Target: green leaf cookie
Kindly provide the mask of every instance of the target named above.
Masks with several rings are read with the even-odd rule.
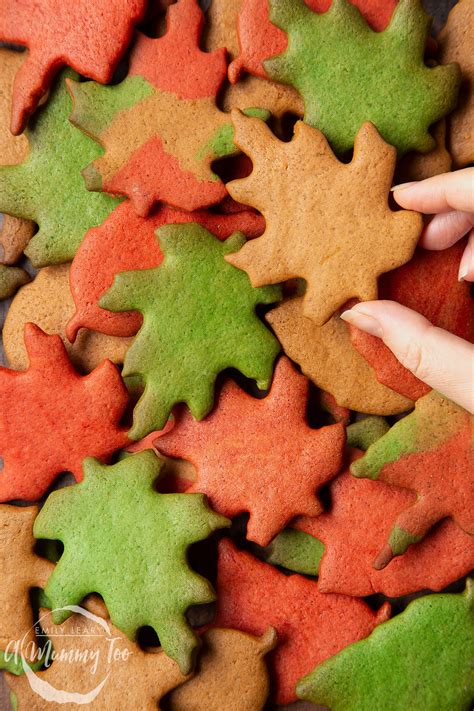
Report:
[[[474,677],[472,667],[474,640],[473,585],[469,580],[465,594],[446,594],[425,596],[412,602],[403,613],[377,627],[368,638],[347,647],[302,679],[297,686],[297,693],[300,698],[328,706],[334,711],[449,711],[467,711],[474,696]]]
[[[185,613],[191,605],[209,603],[215,599],[211,584],[189,568],[186,558],[187,548],[193,543],[206,539],[213,531],[228,526],[228,520],[210,510],[202,494],[158,494],[153,486],[164,464],[149,450],[129,457],[112,466],[106,466],[91,458],[84,460],[84,480],[80,484],[56,491],[50,495],[35,522],[34,533],[35,537],[63,541],[65,551],[44,589],[54,608],[78,604],[90,593],[97,592],[103,597],[113,623],[133,640],[139,628],[149,625],[155,629],[165,652],[177,662],[185,675],[191,671],[198,639],[186,621]],[[57,610],[53,617],[56,624],[63,622],[71,613]]]
[[[246,241],[242,233],[235,233],[223,243],[199,225],[193,223],[185,225],[167,225],[156,231],[165,261],[157,268],[117,274],[112,287],[100,301],[101,307],[114,311],[139,310],[143,315],[143,326],[126,354],[123,376],[140,375],[145,383],[145,391],[134,411],[134,424],[129,436],[138,439],[163,428],[174,404],[186,402],[194,417],[200,421],[213,407],[214,385],[218,372],[231,367],[240,370],[245,376],[256,380],[259,388],[266,389],[271,382],[274,360],[280,349],[278,342],[257,316],[255,309],[258,304],[270,304],[281,299],[280,287],[252,288],[247,274],[227,263],[223,256],[239,250]]]
[[[436,146],[428,130],[429,126],[450,112],[455,107],[460,78],[459,67],[454,64],[429,68],[425,65],[423,57],[430,21],[419,0],[400,0],[387,29],[381,33],[373,31],[355,7],[346,0],[334,0],[327,13],[315,13],[306,6],[303,0],[269,0],[271,22],[288,34],[288,49],[282,54],[263,63],[271,79],[291,85],[299,91],[305,103],[305,122],[323,131],[336,153],[342,154],[352,148],[359,128],[367,121],[372,122],[385,140],[396,147],[400,155],[409,151],[428,152]]]
[[[64,82],[65,77],[76,78],[77,74],[67,69],[61,73],[53,85],[47,104],[40,108],[26,132],[29,142],[29,154],[26,160],[18,165],[0,167],[0,211],[18,217],[33,220],[39,224],[39,230],[30,241],[24,252],[36,268],[72,260],[88,228],[100,225],[120,201],[107,195],[90,193],[86,188],[80,171],[101,154],[101,149],[91,140],[69,122],[72,104]]]

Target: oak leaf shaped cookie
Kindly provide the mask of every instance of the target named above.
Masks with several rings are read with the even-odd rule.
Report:
[[[431,125],[449,113],[455,107],[460,80],[459,66],[454,64],[426,67],[423,56],[431,21],[423,9],[420,0],[400,0],[395,9],[389,27],[382,32],[374,32],[356,9],[346,0],[335,0],[325,14],[314,13],[300,0],[270,0],[270,21],[288,34],[288,48],[285,53],[266,61],[264,65],[270,78],[294,86],[301,94],[305,103],[305,122],[321,130],[338,155],[351,149],[361,125],[369,121],[375,125],[383,138],[397,149],[399,156],[411,150],[425,153],[435,148],[435,142],[428,130]]]
[[[264,221],[262,217],[250,210],[228,215],[220,215],[206,211],[186,212],[164,207],[145,218],[137,216],[130,203],[126,201],[115,210],[100,227],[94,228],[87,233],[78,251],[71,267],[71,289],[76,306],[76,311],[69,321],[66,331],[70,340],[75,341],[79,329],[84,327],[113,336],[131,336],[136,334],[142,322],[141,316],[137,313],[114,314],[99,307],[98,302],[112,284],[115,276],[120,272],[152,268],[161,264],[163,257],[156,235],[156,230],[166,224],[199,223],[220,239],[226,239],[236,231],[242,231],[247,238],[261,235],[264,230]]]
[[[117,368],[108,361],[104,362],[89,375],[81,376],[74,370],[60,337],[56,335],[47,335],[35,325],[27,324],[25,328],[25,342],[29,359],[29,368],[25,371],[14,371],[0,367],[0,452],[4,465],[0,473],[0,502],[17,499],[36,500],[42,496],[60,473],[70,471],[78,481],[82,478],[82,460],[89,455],[106,459],[128,442],[125,431],[119,424],[128,400],[127,392]]]
[[[286,576],[275,568],[257,559],[247,552],[238,551],[230,541],[224,539],[219,545],[217,589],[217,613],[214,625],[218,627],[230,627],[255,635],[262,635],[270,624],[278,634],[278,646],[268,657],[275,690],[275,701],[279,704],[290,703],[296,699],[295,688],[297,681],[315,666],[353,642],[368,636],[375,626],[388,617],[390,606],[384,605],[376,614],[361,600],[341,595],[328,595],[319,592],[317,583],[297,575]]]
[[[39,230],[30,241],[24,252],[36,268],[71,260],[88,229],[101,223],[118,204],[118,200],[110,196],[88,192],[79,171],[101,153],[100,148],[67,120],[71,109],[71,101],[63,80],[74,75],[70,70],[64,70],[58,77],[52,87],[47,104],[41,107],[26,134],[29,141],[29,154],[25,161],[18,165],[0,167],[0,211],[16,216],[33,220],[39,225]]]
[[[369,414],[388,415],[409,411],[414,405],[411,401],[378,382],[374,370],[351,344],[348,328],[336,313],[324,326],[316,326],[313,321],[303,316],[303,299],[299,297],[287,300],[266,314],[265,319],[270,323],[286,354],[301,367],[302,371],[315,385],[332,394],[339,406]]]
[[[288,38],[284,31],[270,22],[270,7],[269,0],[243,0],[239,9],[238,24],[238,31],[240,54],[229,66],[229,78],[232,83],[240,81],[241,73],[245,71],[264,79],[269,79],[263,61],[285,52],[288,45]],[[359,10],[373,29],[379,31],[385,29],[389,22],[397,0],[350,0]],[[305,0],[306,6],[314,12],[327,12],[333,0]]]
[[[397,558],[383,570],[373,569],[373,561],[388,537],[393,520],[416,501],[415,493],[377,481],[354,479],[347,470],[330,483],[331,507],[318,517],[301,517],[291,524],[293,533],[310,535],[313,541],[323,545],[323,554],[313,550],[313,560],[308,559],[296,572],[318,575],[319,591],[327,593],[340,593],[364,597],[378,592],[390,597],[399,597],[426,589],[439,591],[468,573],[474,566],[474,538],[464,532],[450,519],[445,520],[418,543],[410,547],[404,555]],[[271,561],[293,570],[289,556],[296,557],[298,545],[309,546],[305,541],[286,541],[287,551],[276,538],[278,561],[272,556]],[[352,450],[352,461],[362,455]]]
[[[345,437],[343,425],[335,425],[312,430],[307,422],[306,413],[309,382],[295,370],[289,360],[283,358],[278,362],[269,396],[262,399],[253,398],[232,381],[228,381],[223,388],[214,411],[201,422],[197,423],[186,409],[175,413],[175,424],[172,430],[158,438],[154,443],[159,452],[191,461],[196,468],[198,480],[187,492],[197,491],[206,494],[213,509],[226,516],[233,517],[245,511],[251,512],[246,532],[249,539],[265,547],[298,513],[316,516],[324,510],[315,492],[340,471]]]
[[[2,662],[2,655],[0,650],[0,669],[10,667],[16,655],[23,653],[28,660],[33,661],[37,648],[34,630],[34,616],[30,601],[31,588],[43,588],[54,567],[51,563],[35,554],[34,549],[33,524],[38,511],[38,507],[24,507],[0,505],[0,649],[7,654]]]
[[[393,557],[404,554],[410,545],[423,539],[434,525],[445,518],[450,518],[464,531],[474,537],[474,517],[472,502],[474,495],[473,418],[470,414],[433,390],[417,401],[414,412],[394,425],[390,431],[369,448],[365,456],[351,464],[351,472],[354,476],[374,479],[416,492],[416,501],[404,509],[396,518],[386,545],[373,564],[378,569],[384,568]]]
[[[269,692],[269,677],[264,657],[277,643],[275,631],[270,627],[260,638],[230,629],[210,629],[203,636],[203,648],[200,654],[196,676],[171,693],[169,699],[169,707],[171,711],[221,711],[225,709],[238,709],[238,711],[263,711]]]
[[[280,142],[263,122],[232,112],[237,144],[252,160],[254,167],[251,176],[227,184],[228,191],[235,200],[253,206],[262,212],[267,226],[263,236],[245,245],[239,253],[228,257],[227,261],[248,272],[254,287],[277,283],[296,277],[304,278],[307,283],[303,314],[321,326],[349,299],[356,296],[362,300],[377,299],[377,276],[403,264],[411,258],[422,228],[422,217],[416,213],[405,211],[392,212],[387,203],[396,159],[395,149],[384,142],[371,124],[364,125],[358,133],[353,159],[349,165],[340,163],[335,157],[322,133],[300,121],[296,125],[294,138],[289,142]]]
[[[15,0],[3,3],[0,18],[0,40],[16,44],[26,45],[29,51],[26,59],[16,75],[13,93],[11,130],[14,135],[22,132],[30,115],[48,89],[55,74],[61,66],[69,65],[79,73],[103,83],[108,83],[131,38],[134,24],[140,20],[145,10],[146,0],[102,0],[97,6],[85,0],[64,3],[60,0]]]
[[[79,485],[52,492],[34,524],[35,537],[63,541],[64,552],[45,589],[54,609],[79,603],[90,592],[98,592],[103,598],[113,624],[133,640],[141,627],[149,625],[157,631],[163,651],[178,663],[183,675],[191,672],[198,639],[186,621],[185,613],[191,605],[210,603],[215,599],[209,582],[191,570],[186,559],[187,548],[193,543],[206,539],[213,531],[228,526],[228,520],[210,510],[202,494],[160,494],[153,488],[163,464],[152,451],[145,451],[128,457],[113,466],[102,465],[91,457],[84,461],[84,479]],[[53,620],[59,624],[69,616],[67,612],[53,612]]]
[[[198,224],[163,226],[156,234],[165,259],[158,268],[117,274],[112,287],[100,301],[101,307],[114,311],[138,310],[143,314],[144,322],[125,358],[123,376],[140,375],[145,385],[144,393],[134,410],[134,426],[129,434],[132,439],[139,439],[153,431],[163,429],[174,404],[185,402],[196,419],[202,419],[212,409],[215,379],[220,371],[231,367],[238,368],[246,377],[256,379],[258,387],[265,389],[270,386],[274,360],[279,351],[279,343],[254,312],[258,304],[269,304],[279,300],[281,293],[277,286],[253,290],[246,274],[228,264],[223,257],[241,248],[246,239],[237,232],[222,243]]]
[[[369,637],[348,647],[316,669],[299,683],[297,689],[300,698],[329,707],[334,711],[371,711],[375,709],[389,709],[393,711],[438,711],[442,709],[469,709],[474,693],[474,684],[472,672],[472,651],[474,647],[474,623],[472,582],[468,581],[466,592],[458,595],[450,594],[424,596],[411,602],[404,612],[376,628]]]
[[[217,158],[238,153],[233,141],[233,129],[228,115],[216,108],[216,97],[226,74],[226,61],[224,48],[208,54],[199,49],[199,39],[203,21],[203,15],[196,0],[180,0],[168,10],[167,33],[155,40],[138,33],[131,56],[128,77],[118,85],[105,87],[94,83],[68,83],[75,103],[71,121],[103,146],[106,152],[82,172],[89,190],[103,191],[129,197],[137,213],[146,217],[155,202],[162,201],[181,209],[192,211],[218,203],[227,195],[225,186],[211,170],[211,163]],[[268,116],[268,112],[256,110],[257,115]]]
[[[5,677],[8,687],[16,695],[19,711],[27,708],[31,711],[52,711],[58,708],[58,701],[54,700],[60,696],[62,704],[66,704],[71,708],[79,703],[94,711],[105,711],[121,708],[156,711],[162,697],[187,679],[180,672],[178,665],[163,652],[148,653],[129,640],[107,620],[103,619],[87,610],[74,614],[61,625],[55,625],[50,611],[42,609],[38,622],[49,641],[44,640],[43,660],[51,665],[46,669],[37,673],[35,681],[40,690],[56,692],[49,700],[47,695],[41,696],[26,675],[16,677],[9,674]]]
[[[460,241],[449,249],[438,251],[417,250],[412,260],[400,268],[382,276],[379,281],[379,298],[396,301],[423,315],[434,325],[469,341],[474,340],[474,323],[473,304],[468,283],[458,280],[459,264],[466,246],[465,241]],[[393,354],[380,339],[365,333],[353,326],[349,326],[352,344],[371,366],[380,382],[410,399],[415,400],[430,391],[430,387],[415,377],[412,373],[402,366]]]
[[[23,269],[18,267],[8,266],[0,264],[0,301],[9,298],[14,295],[19,288],[30,281],[30,275]]]

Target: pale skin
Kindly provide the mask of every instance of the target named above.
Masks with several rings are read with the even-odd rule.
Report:
[[[360,303],[342,314],[341,318],[368,333],[381,338],[403,365],[421,380],[468,411],[474,414],[474,345],[434,326],[423,316],[395,302],[380,300]],[[444,250],[468,235],[468,240],[459,268],[459,280],[474,282],[474,167],[444,174],[423,181],[404,184],[393,188],[394,199],[402,208],[417,211],[433,217],[424,228],[420,243],[421,247],[432,250]]]

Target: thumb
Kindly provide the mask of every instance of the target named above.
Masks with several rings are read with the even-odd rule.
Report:
[[[342,319],[362,330],[375,336],[380,337],[401,363],[405,367],[421,380],[471,413],[474,413],[474,346],[460,338],[431,324],[426,318],[406,307],[392,301],[374,301],[359,303],[341,315]]]

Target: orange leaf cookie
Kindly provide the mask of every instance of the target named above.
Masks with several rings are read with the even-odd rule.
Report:
[[[316,325],[322,325],[350,298],[357,297],[362,300],[377,299],[377,277],[407,262],[412,256],[422,228],[421,215],[405,211],[391,212],[388,199],[396,158],[395,149],[384,142],[371,124],[365,124],[357,135],[353,159],[349,165],[341,163],[334,155],[322,133],[301,122],[297,123],[293,140],[287,143],[280,141],[261,120],[246,117],[236,111],[232,115],[236,131],[235,142],[252,160],[255,168],[249,177],[227,184],[228,191],[235,200],[255,207],[264,215],[267,226],[263,236],[247,244],[236,254],[225,257],[229,262],[247,272],[254,287],[277,283],[296,277],[304,278],[308,284],[304,300],[304,315],[312,319]]]
[[[305,377],[298,373],[288,359],[282,358],[277,365],[269,395],[262,399],[256,399],[247,394],[232,381],[225,383],[214,411],[201,422],[196,422],[184,407],[175,413],[176,425],[154,442],[155,447],[164,454],[190,460],[197,469],[197,482],[187,491],[205,493],[213,509],[227,517],[232,517],[245,511],[251,512],[246,534],[249,539],[265,547],[297,514],[316,516],[324,510],[316,495],[316,491],[338,473],[341,467],[345,439],[344,426],[337,424],[316,430],[309,427],[306,417],[307,400],[309,384]]]
[[[32,323],[25,326],[25,343],[29,360],[29,370],[19,372],[0,367],[0,452],[4,465],[0,473],[0,502],[17,499],[36,500],[42,496],[60,473],[67,471],[72,473],[79,482],[82,478],[82,462],[85,457],[92,456],[107,460],[118,449],[128,442],[125,430],[118,425],[128,400],[127,392],[116,367],[109,361],[105,361],[89,375],[82,377],[74,370],[60,337],[47,335]]]

